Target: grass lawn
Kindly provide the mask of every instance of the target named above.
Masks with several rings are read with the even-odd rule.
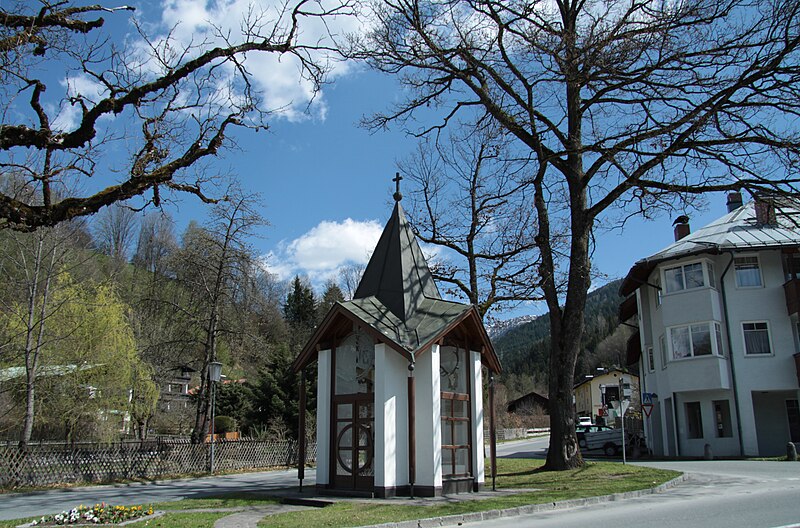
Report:
[[[678,472],[604,462],[587,462],[583,468],[562,472],[545,472],[540,470],[543,460],[519,459],[498,459],[497,488],[502,489],[536,489],[513,495],[506,495],[488,499],[427,506],[409,506],[393,504],[389,501],[378,501],[373,504],[367,503],[342,502],[326,508],[292,512],[271,516],[258,526],[295,528],[308,527],[318,528],[349,527],[508,508],[526,505],[604,495],[653,487],[679,476]],[[151,528],[212,528],[215,521],[230,512],[180,512],[189,509],[230,508],[275,503],[275,499],[246,494],[237,494],[215,497],[153,504],[154,509],[168,511],[164,516],[134,525]],[[10,528],[31,519],[0,521],[0,528]],[[488,487],[492,483],[487,479]]]

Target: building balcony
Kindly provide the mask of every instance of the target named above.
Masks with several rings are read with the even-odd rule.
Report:
[[[730,376],[726,358],[718,356],[704,356],[670,361],[667,366],[670,383],[670,390],[674,392],[709,390],[726,390],[731,388]]]
[[[792,315],[800,313],[800,279],[794,278],[796,279],[791,279],[784,284],[784,289],[786,300],[788,315]]]

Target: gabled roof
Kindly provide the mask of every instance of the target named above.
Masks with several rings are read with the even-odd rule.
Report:
[[[354,326],[364,329],[378,342],[382,342],[410,360],[434,344],[447,338],[482,352],[485,365],[494,372],[501,372],[500,364],[477,310],[474,306],[443,300],[435,284],[430,270],[399,202],[400,196],[397,192],[395,206],[369,262],[353,299],[333,306],[293,364],[293,369],[298,372],[316,358],[317,350],[332,347],[340,339],[352,332]]]
[[[538,405],[543,408],[546,414],[549,414],[549,401],[548,397],[541,395],[536,392],[531,392],[507,403],[506,408],[507,412],[515,412],[520,409],[530,405]]]
[[[573,387],[573,391],[584,385],[590,383],[599,378],[601,378],[610,374],[618,373],[621,375],[625,375],[629,376],[633,379],[638,380],[639,377],[634,373],[624,371],[618,368],[612,368],[601,374],[588,377],[577,383]]]
[[[620,286],[621,296],[628,296],[643,284],[656,266],[663,262],[699,254],[717,254],[732,250],[769,249],[800,246],[800,207],[795,200],[775,198],[774,202],[776,211],[774,224],[761,224],[757,222],[755,201],[748,203],[652,255],[635,263]]]

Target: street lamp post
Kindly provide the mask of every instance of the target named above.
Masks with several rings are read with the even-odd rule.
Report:
[[[210,473],[214,474],[215,438],[215,407],[216,385],[221,379],[222,362],[214,361],[209,364],[209,380],[211,384],[211,429],[210,452]]]

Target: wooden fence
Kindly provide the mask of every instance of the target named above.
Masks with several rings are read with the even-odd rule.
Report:
[[[210,458],[210,444],[192,444],[187,440],[170,439],[138,442],[125,442],[109,444],[85,443],[52,443],[30,444],[24,452],[15,444],[0,445],[0,489],[10,489],[28,486],[44,486],[58,484],[108,482],[133,479],[154,479],[190,473],[201,473],[209,470]],[[298,458],[298,446],[296,441],[271,441],[244,439],[233,441],[215,441],[214,463],[216,471],[244,470],[296,465]],[[307,446],[306,463],[316,460],[316,445],[311,443]]]

